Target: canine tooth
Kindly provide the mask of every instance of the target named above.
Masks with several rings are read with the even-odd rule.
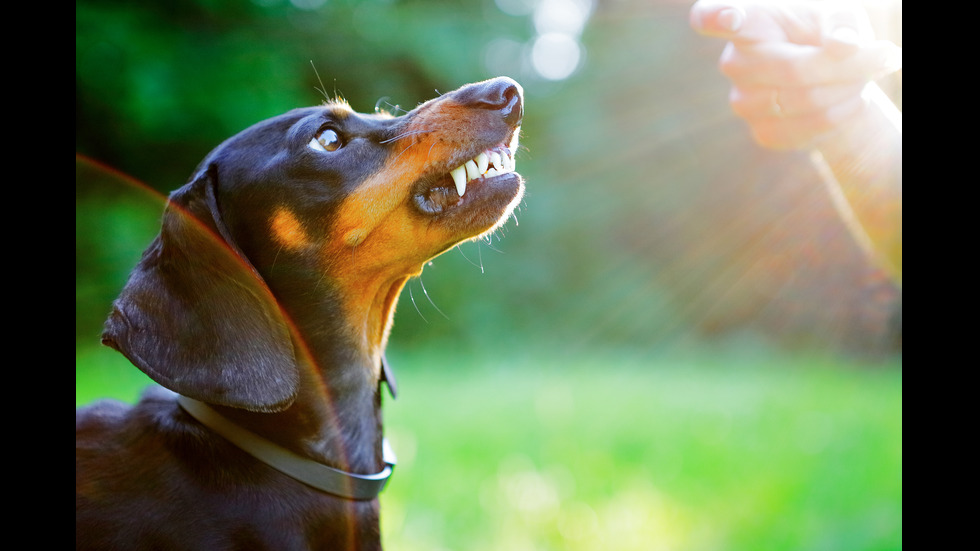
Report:
[[[501,170],[502,166],[501,155],[496,151],[492,151],[490,154],[490,162],[496,169]]]
[[[473,160],[469,160],[464,164],[467,182],[477,178],[480,176],[477,165]]]
[[[478,155],[475,159],[476,164],[477,168],[479,174],[483,174],[486,172],[489,165],[489,156],[484,152]]]
[[[457,192],[460,197],[464,195],[466,187],[467,179],[465,166],[461,165],[449,173],[454,181]]]

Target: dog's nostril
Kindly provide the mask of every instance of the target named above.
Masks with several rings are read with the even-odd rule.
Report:
[[[506,115],[505,120],[509,123],[514,126],[520,125],[522,121],[523,117],[523,102],[519,97],[516,104],[511,111],[511,112]]]
[[[507,123],[517,126],[521,122],[523,115],[523,104],[521,86],[511,79],[504,77],[497,78],[465,87],[459,90],[456,100],[463,104],[472,107],[499,111]]]
[[[501,110],[506,122],[515,126],[521,123],[523,116],[523,103],[520,91],[515,85],[505,90],[504,95],[506,102],[505,106]]]

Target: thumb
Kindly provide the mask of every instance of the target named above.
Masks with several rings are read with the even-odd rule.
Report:
[[[877,79],[902,69],[902,55],[903,51],[901,47],[889,41],[883,40],[876,40],[862,47],[860,52],[851,59],[863,59],[867,71],[872,79]]]
[[[875,39],[875,34],[867,13],[860,5],[840,5],[825,14],[822,26],[825,30],[822,39],[822,46],[827,55],[867,75],[872,79],[876,79],[902,68],[902,48],[889,41]]]
[[[698,0],[689,11],[689,21],[691,28],[702,35],[736,42],[749,43],[771,41],[787,41],[787,35],[774,18],[776,7],[770,6],[763,2],[732,0]]]
[[[837,59],[841,59],[852,55],[875,39],[874,32],[866,11],[858,5],[847,5],[841,4],[829,9],[824,15],[822,45],[829,54]]]
[[[823,38],[823,45],[827,52],[833,57],[839,59],[845,58],[857,52],[862,47],[862,40],[858,32],[855,28],[848,25],[842,25],[834,28]]]
[[[746,17],[744,9],[736,4],[711,0],[699,0],[692,7],[689,13],[689,22],[692,28],[700,34],[717,38],[732,39],[742,27]]]

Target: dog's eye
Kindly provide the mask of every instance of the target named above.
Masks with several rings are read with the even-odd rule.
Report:
[[[323,129],[315,136],[313,140],[308,144],[310,148],[318,151],[329,152],[335,151],[343,145],[339,136],[334,130],[328,129]]]

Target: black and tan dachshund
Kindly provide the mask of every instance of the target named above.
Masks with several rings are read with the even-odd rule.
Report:
[[[222,143],[202,161],[188,183],[171,194],[158,237],[149,245],[117,300],[104,327],[103,339],[161,386],[149,389],[135,406],[105,400],[76,411],[76,549],[291,550],[295,549],[380,550],[378,493],[392,470],[382,433],[381,382],[393,383],[383,359],[396,303],[403,286],[428,260],[467,239],[484,235],[505,223],[525,191],[513,161],[524,110],[522,88],[510,78],[499,78],[468,85],[422,104],[403,116],[357,113],[342,101],[298,109],[256,124]]]

